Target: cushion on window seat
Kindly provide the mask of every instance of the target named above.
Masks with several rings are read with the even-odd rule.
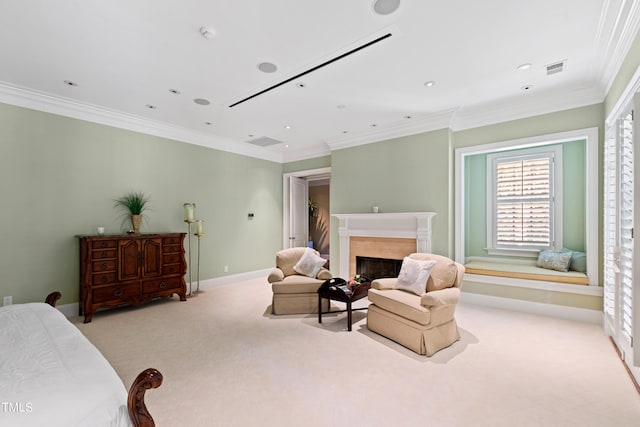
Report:
[[[466,273],[505,277],[522,279],[539,280],[562,283],[588,285],[588,276],[584,273],[573,271],[563,272],[537,267],[533,265],[478,261],[473,261],[465,264]]]

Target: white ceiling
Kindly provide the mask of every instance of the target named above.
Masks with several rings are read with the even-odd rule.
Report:
[[[335,149],[448,126],[456,130],[602,101],[638,29],[637,0],[401,0],[399,9],[387,16],[374,13],[372,0],[183,0],[179,1],[137,0],[3,0],[0,17],[0,101],[85,119],[276,161],[288,161],[325,154]],[[388,38],[230,108],[230,105],[388,34]],[[264,136],[283,142],[269,147],[257,147],[245,141]],[[546,65],[565,60],[564,72],[546,76]],[[256,65],[263,62],[276,63],[278,71],[264,74]],[[203,25],[215,30],[215,37],[207,40],[199,32]],[[192,102],[198,97],[212,101],[207,107]],[[527,71],[516,70],[523,63],[533,64]],[[424,86],[426,81],[436,81],[433,87]],[[76,82],[77,86],[65,85],[65,80]]]

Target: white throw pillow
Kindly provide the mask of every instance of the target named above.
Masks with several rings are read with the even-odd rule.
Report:
[[[432,260],[416,260],[408,257],[404,257],[399,275],[394,288],[409,291],[421,296],[426,292],[427,281],[436,262]]]
[[[315,278],[318,273],[322,267],[326,262],[326,260],[315,253],[313,249],[309,248],[306,248],[302,256],[298,262],[293,268],[297,273],[310,277]]]

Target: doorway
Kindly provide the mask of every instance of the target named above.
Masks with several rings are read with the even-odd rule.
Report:
[[[311,246],[328,259],[330,244],[330,185],[331,167],[288,173],[283,175],[283,248],[302,246]]]

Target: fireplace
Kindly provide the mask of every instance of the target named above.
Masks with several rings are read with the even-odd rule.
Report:
[[[385,258],[356,256],[356,274],[360,274],[372,280],[380,278],[389,278],[398,276],[402,265],[402,260]]]
[[[365,214],[333,214],[339,221],[338,233],[340,238],[339,252],[339,276],[345,278],[352,277],[357,271],[356,256],[400,260],[411,253],[418,252],[431,252],[431,239],[432,233],[431,222],[435,212],[419,212],[417,213],[377,213]]]

